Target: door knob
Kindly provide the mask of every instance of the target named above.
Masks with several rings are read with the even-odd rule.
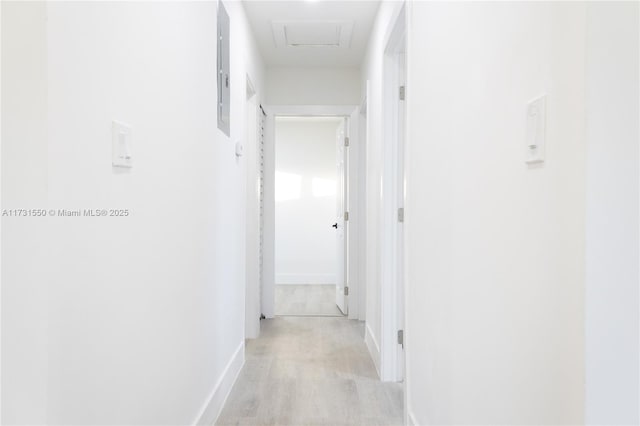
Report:
[[[335,223],[331,226],[334,227],[336,230],[338,228],[338,224],[336,223]]]

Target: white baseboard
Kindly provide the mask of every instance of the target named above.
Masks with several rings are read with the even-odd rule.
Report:
[[[380,378],[380,371],[381,373],[380,366],[380,348],[372,332],[368,323],[366,323],[365,332],[365,343],[368,349],[370,355],[373,361]]]
[[[335,274],[290,274],[280,273],[282,274],[277,274],[275,279],[276,285],[301,284],[336,284],[336,278]]]
[[[194,424],[200,426],[209,426],[214,425],[218,418],[244,364],[244,339],[232,356],[215,386],[212,392],[197,416]]]
[[[408,410],[408,425],[411,426],[419,426],[411,410]]]

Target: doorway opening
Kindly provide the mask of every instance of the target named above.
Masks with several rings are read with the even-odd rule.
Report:
[[[285,285],[328,284],[325,288],[325,307],[329,307],[328,294],[333,287],[331,311],[324,314],[346,316],[350,319],[358,319],[359,312],[365,308],[359,305],[360,289],[363,285],[359,275],[362,244],[359,231],[360,215],[359,167],[361,145],[358,136],[360,115],[358,106],[332,105],[297,105],[293,106],[266,106],[264,162],[265,166],[264,183],[264,269],[261,297],[264,316],[268,319],[276,317],[276,284]],[[299,264],[297,269],[276,268],[276,251],[281,253],[284,246],[276,247],[276,205],[302,199],[304,189],[310,198],[328,196],[319,194],[333,194],[335,203],[324,204],[326,213],[331,207],[331,214],[315,222],[314,226],[324,232],[326,252],[332,252],[335,259],[332,269],[301,269]],[[331,123],[327,132],[325,147],[325,159],[333,158],[331,165],[325,165],[325,169],[334,176],[323,180],[322,176],[309,174],[304,167],[300,169],[298,161],[290,160],[288,164],[276,166],[276,128],[284,122],[313,121]],[[315,218],[317,211],[311,213],[295,215],[287,221],[279,220],[280,226],[294,223],[299,227],[308,217]],[[295,247],[298,251],[317,244],[315,239],[302,239]],[[286,311],[279,310],[278,315],[318,315],[318,313]],[[313,158],[316,147],[303,150],[303,155]],[[280,186],[279,193],[276,198],[276,170]],[[305,234],[308,228],[299,228],[298,237]],[[303,133],[302,139],[308,139],[309,133]],[[303,147],[303,143],[298,141],[297,148]],[[296,308],[302,308],[298,298]],[[342,176],[340,186],[337,176]]]
[[[276,116],[275,121],[275,204],[275,316],[344,316],[347,312],[346,297],[344,293],[347,262],[344,222],[346,187],[345,145],[346,121],[344,117],[328,116]]]

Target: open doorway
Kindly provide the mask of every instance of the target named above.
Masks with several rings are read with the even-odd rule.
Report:
[[[346,311],[345,299],[335,297],[339,291],[344,292],[345,260],[344,218],[345,176],[344,148],[336,140],[343,139],[346,132],[344,117],[316,117],[282,116],[275,119],[275,315],[316,316],[342,316]]]
[[[263,284],[261,293],[263,314],[267,319],[280,315],[293,315],[280,310],[276,313],[276,285],[326,284],[325,306],[329,307],[328,288],[334,288],[330,315],[337,315],[333,305],[338,307],[340,314],[356,320],[364,309],[358,303],[361,286],[359,272],[362,245],[358,229],[360,221],[359,162],[361,145],[359,141],[359,110],[357,106],[316,105],[266,106],[264,166],[264,264]],[[316,193],[321,193],[320,187],[331,188],[331,193],[342,193],[342,197],[336,198],[331,218],[327,224],[324,217],[318,224],[324,232],[329,231],[333,244],[324,241],[328,251],[340,248],[344,255],[334,253],[335,259],[343,259],[341,264],[334,263],[335,269],[326,269],[318,274],[308,269],[291,272],[276,267],[276,254],[283,246],[276,247],[276,206],[286,202],[285,198],[302,198],[304,169],[295,172],[287,171],[283,167],[291,169],[299,166],[298,162],[292,161],[284,167],[281,162],[276,167],[276,128],[286,121],[314,121],[331,123],[327,132],[325,149],[333,149],[333,153],[325,153],[326,158],[333,158],[332,166],[325,166],[327,170],[336,171],[341,166],[340,176],[344,176],[339,190],[335,173],[331,179],[335,181],[335,185],[315,179]],[[306,190],[313,198],[314,176],[306,176]],[[317,243],[312,239],[307,239],[297,244],[297,250]],[[276,170],[280,181],[285,183],[276,198]],[[299,222],[304,220],[303,216],[295,216],[290,221]],[[303,155],[313,156],[313,149],[307,149]],[[300,291],[298,297],[296,308],[300,308]],[[296,315],[320,315],[316,313],[302,313]],[[299,274],[314,274],[305,279]],[[279,219],[280,225],[290,223]],[[322,273],[331,280],[321,279]],[[278,288],[294,292],[294,287],[287,289]],[[307,232],[305,227],[299,234]],[[301,136],[307,139],[308,133]]]

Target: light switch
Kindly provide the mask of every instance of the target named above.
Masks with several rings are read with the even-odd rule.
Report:
[[[525,162],[529,164],[544,162],[545,147],[546,103],[546,95],[542,95],[528,103],[526,111],[526,127],[525,150]]]
[[[114,121],[112,123],[112,165],[115,167],[124,167],[128,168],[132,167],[132,127],[120,122]]]

